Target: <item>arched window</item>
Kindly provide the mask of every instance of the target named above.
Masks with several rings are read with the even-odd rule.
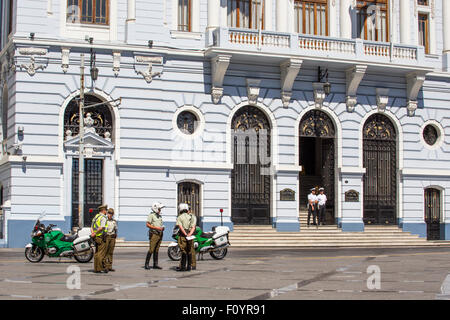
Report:
[[[111,111],[106,104],[98,105],[91,108],[87,106],[102,103],[103,101],[97,97],[92,95],[85,95],[84,119],[89,115],[92,120],[92,126],[95,130],[96,134],[104,138],[113,138],[113,124]],[[64,116],[64,140],[71,136],[76,136],[79,132],[79,96],[70,101],[66,108]]]

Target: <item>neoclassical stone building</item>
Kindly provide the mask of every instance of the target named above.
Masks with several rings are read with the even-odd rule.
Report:
[[[205,230],[221,222],[221,208],[223,222],[232,227],[237,224],[268,224],[280,231],[301,231],[298,215],[306,206],[306,195],[311,187],[324,186],[329,199],[326,220],[345,231],[363,232],[366,224],[395,225],[429,239],[450,239],[450,82],[450,2],[441,0],[132,0],[123,1],[101,0],[2,0],[0,52],[2,145],[0,164],[1,213],[0,246],[19,247],[27,243],[34,220],[45,210],[47,223],[55,223],[65,231],[78,226],[79,133],[80,69],[82,53],[85,61],[84,162],[84,221],[88,225],[99,204],[105,203],[116,209],[120,236],[128,240],[146,240],[145,219],[154,200],[165,204],[164,217],[167,231],[175,224],[177,203],[189,202]]]

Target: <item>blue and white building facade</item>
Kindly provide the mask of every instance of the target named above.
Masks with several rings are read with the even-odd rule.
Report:
[[[45,210],[45,223],[55,223],[65,232],[76,226],[79,136],[77,129],[81,53],[85,58],[85,104],[104,103],[85,112],[86,198],[85,214],[94,214],[99,202],[115,209],[119,227],[119,236],[128,240],[147,240],[145,221],[153,201],[164,203],[165,240],[170,239],[170,231],[176,220],[176,207],[181,200],[189,202],[206,230],[222,222],[231,227],[240,223],[270,224],[279,231],[301,231],[298,216],[305,206],[305,191],[315,186],[325,186],[330,201],[327,223],[336,224],[345,231],[363,232],[366,224],[393,224],[422,237],[429,237],[433,224],[441,240],[450,239],[450,5],[446,0],[380,0],[376,1],[328,0],[321,1],[253,0],[13,0],[1,2],[0,94],[1,98],[2,146],[0,164],[0,180],[2,208],[0,247],[20,247],[27,243],[34,221]],[[246,143],[254,138],[258,141],[253,157]],[[98,80],[92,80],[90,75],[91,61],[98,70]]]

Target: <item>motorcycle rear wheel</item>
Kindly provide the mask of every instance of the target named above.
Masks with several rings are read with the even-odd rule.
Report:
[[[75,253],[74,256],[75,260],[80,263],[88,263],[93,258],[94,254],[94,252],[92,248],[89,249],[89,250],[81,252],[82,253]]]
[[[33,248],[27,247],[25,250],[25,256],[27,260],[33,263],[35,263],[39,262],[43,259],[44,255],[44,251],[39,247],[35,247]]]
[[[181,250],[179,246],[177,245],[178,246],[174,246],[168,247],[168,255],[170,259],[174,261],[178,261],[181,260]]]
[[[227,252],[227,248],[223,248],[215,251],[211,251],[210,253],[211,257],[217,260],[221,260],[222,259],[226,256]]]

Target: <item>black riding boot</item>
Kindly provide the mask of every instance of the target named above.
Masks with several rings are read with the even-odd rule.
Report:
[[[156,251],[153,256],[153,269],[162,269],[162,268],[158,266],[158,254]]]
[[[192,256],[193,255],[189,254],[187,256],[187,266],[186,271],[191,271],[192,267]]]
[[[186,254],[182,254],[181,259],[180,267],[178,267],[177,266],[176,271],[186,271],[186,264],[187,260],[186,258]]]
[[[151,269],[150,268],[149,264],[151,256],[152,256],[152,253],[148,252],[146,257],[145,264],[144,268],[147,270]]]

